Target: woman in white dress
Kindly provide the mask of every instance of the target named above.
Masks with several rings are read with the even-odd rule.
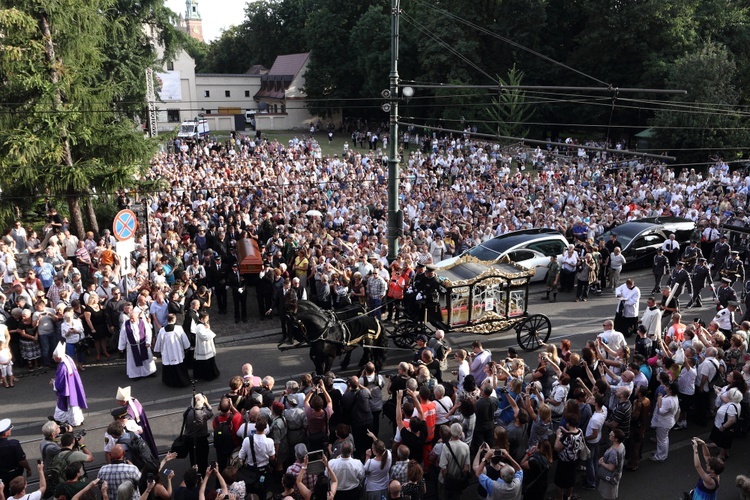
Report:
[[[130,319],[124,322],[121,328],[118,345],[118,350],[126,352],[127,360],[127,373],[129,378],[138,378],[150,376],[156,372],[156,365],[153,359],[151,350],[152,338],[152,328],[140,315],[138,311],[134,309],[130,314]]]

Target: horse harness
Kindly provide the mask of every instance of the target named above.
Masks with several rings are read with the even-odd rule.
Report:
[[[374,340],[380,337],[382,328],[379,322],[375,321],[376,327],[375,329],[368,328],[364,334],[352,339],[352,334],[347,324],[349,322],[359,318],[359,315],[347,320],[340,320],[332,310],[322,310],[326,318],[326,323],[319,336],[314,339],[307,338],[307,329],[302,321],[294,315],[290,314],[295,324],[303,334],[309,344],[322,340],[325,342],[340,344],[346,347],[350,347],[358,345],[364,339]],[[343,335],[343,340],[339,342],[328,339],[328,333],[331,328],[336,325],[341,327]]]

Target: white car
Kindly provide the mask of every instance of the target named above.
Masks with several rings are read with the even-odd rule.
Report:
[[[531,281],[535,282],[544,281],[551,255],[555,255],[560,258],[568,246],[568,241],[560,232],[549,229],[530,229],[507,233],[489,240],[468,250],[460,256],[442,260],[435,265],[439,269],[448,268],[464,255],[468,254],[484,262],[495,262],[507,255],[511,261],[530,269],[535,269],[536,273]]]

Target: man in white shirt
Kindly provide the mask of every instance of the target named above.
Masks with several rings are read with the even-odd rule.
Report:
[[[608,411],[605,405],[604,395],[598,394],[594,398],[595,402],[594,411],[588,422],[585,432],[585,437],[586,443],[591,453],[590,458],[585,461],[586,469],[585,485],[586,489],[592,490],[596,488],[596,480],[595,467],[598,460],[601,455],[599,446],[601,442],[602,432],[603,426],[607,416]]]
[[[462,387],[465,376],[470,374],[470,368],[469,364],[467,360],[468,354],[464,349],[460,349],[456,351],[454,356],[456,360],[459,364],[457,371],[454,373],[457,377],[457,386]]]
[[[362,462],[351,457],[352,451],[352,444],[349,442],[343,442],[341,449],[341,456],[330,461],[329,465],[331,469],[335,474],[338,481],[338,487],[336,499],[349,500],[358,500],[362,497],[359,488],[360,484],[365,476],[365,472]]]
[[[603,325],[604,331],[597,336],[613,351],[616,351],[622,347],[628,345],[622,333],[614,330],[614,324],[612,320],[604,320]],[[608,357],[606,351],[602,350],[601,352],[604,357]]]
[[[627,279],[624,285],[617,287],[615,294],[619,302],[617,306],[617,311],[621,319],[618,330],[621,330],[628,337],[633,335],[637,326],[639,310],[640,290],[635,284],[632,279]]]
[[[270,462],[275,462],[276,458],[274,440],[264,435],[268,425],[266,419],[260,418],[255,424],[256,433],[244,439],[239,454],[239,458],[243,460],[247,466],[260,469],[260,475],[266,475],[270,472],[269,468]],[[268,482],[268,476],[265,482],[253,485],[247,484],[248,487],[261,498],[266,498],[266,489]]]

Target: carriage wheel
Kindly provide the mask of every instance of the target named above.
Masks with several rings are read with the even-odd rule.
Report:
[[[394,344],[398,347],[408,349],[413,347],[416,342],[416,338],[420,331],[420,327],[417,323],[407,320],[397,325],[391,337]]]
[[[541,314],[535,314],[526,318],[517,328],[517,339],[520,347],[527,351],[535,351],[541,344],[541,342],[547,342],[551,332],[551,324],[549,318]]]

